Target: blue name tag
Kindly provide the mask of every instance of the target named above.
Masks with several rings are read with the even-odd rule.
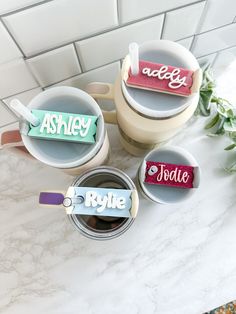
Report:
[[[77,187],[71,186],[68,190],[64,199],[63,205],[66,209],[67,214],[93,215],[100,216],[123,217],[131,217],[132,199],[132,190],[119,189],[83,187]]]

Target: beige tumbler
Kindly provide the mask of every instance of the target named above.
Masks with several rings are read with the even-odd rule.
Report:
[[[96,99],[109,99],[115,101],[116,110],[104,113],[106,122],[117,124],[119,129],[121,143],[126,150],[133,155],[140,156],[145,154],[152,149],[170,140],[184,125],[192,116],[197,106],[199,98],[199,91],[202,79],[202,73],[196,58],[187,49],[175,42],[164,40],[159,40],[144,43],[139,48],[140,59],[184,68],[194,71],[194,91],[189,97],[183,97],[134,88],[126,86],[123,80],[123,74],[126,69],[129,56],[126,56],[121,70],[114,84],[100,83],[95,82],[88,85],[86,91]]]

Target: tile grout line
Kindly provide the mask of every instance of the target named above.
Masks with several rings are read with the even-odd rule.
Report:
[[[150,16],[124,24],[119,25],[106,30],[101,31],[88,36],[86,36],[79,38],[73,40],[63,44],[58,45],[40,52],[33,54],[26,55],[20,47],[19,47],[21,51],[26,59],[30,59],[51,51],[57,49],[61,48],[74,43],[86,40],[91,39],[98,36],[107,34],[107,33],[123,28],[130,26],[143,21],[146,21],[153,18],[160,16],[164,14],[165,17],[165,12],[170,12],[176,10],[174,9],[172,10],[166,11]],[[220,28],[224,27],[228,25],[233,24],[231,23],[229,24],[223,25],[219,27],[197,34],[198,35],[206,33],[214,30]],[[177,8],[177,9],[190,6],[198,3],[205,2],[205,0],[204,1],[200,0],[191,4]],[[11,36],[16,44],[18,43],[15,41],[9,30],[8,31]],[[56,1],[54,0],[48,0],[51,1]],[[187,36],[190,37],[192,36]],[[182,39],[177,39],[180,40]]]
[[[0,105],[2,105],[4,109],[14,117],[14,118],[19,119],[19,117],[14,113],[16,112],[13,112],[7,104],[2,100],[1,99],[1,104]],[[13,121],[12,123],[14,123]]]
[[[14,43],[15,43],[16,47],[17,47],[24,58],[26,57],[24,52],[14,37],[7,26],[4,20],[0,17],[0,20],[4,27],[6,31]]]
[[[166,23],[166,13],[164,13],[164,15],[162,23],[162,28],[160,34],[160,39],[164,38],[163,37],[165,27]]]
[[[121,21],[120,8],[120,4],[119,0],[116,0],[116,7],[117,17],[118,25],[120,26],[121,25]]]
[[[168,10],[166,10],[159,12],[156,14],[146,16],[139,19],[133,20],[129,22],[120,25],[128,25],[131,23],[132,23],[144,20],[155,16],[160,15],[164,13],[173,11],[179,9],[187,7],[198,3],[206,1],[207,0],[196,0],[196,1],[189,3],[185,5],[181,5]],[[45,1],[40,2],[18,9],[12,11],[4,14],[0,14],[0,17],[5,17],[16,14],[19,12],[25,11],[28,9],[42,5],[43,5],[50,2],[56,2],[56,0],[43,0]]]
[[[209,1],[210,0],[206,0],[200,17],[198,21],[197,28],[196,26],[195,32],[193,36],[193,38],[190,45],[189,50],[192,52],[194,49],[196,41],[195,42],[196,34],[200,34],[199,33],[203,24],[203,22],[205,19],[207,13],[207,9]]]
[[[69,42],[65,44],[59,45],[49,49],[47,49],[43,51],[33,55],[30,55],[25,57],[26,60],[35,58],[36,57],[37,57],[52,51],[55,50],[65,47],[69,45],[73,45],[84,40],[85,39],[80,39],[82,40],[77,40],[70,42]],[[113,31],[117,29],[114,29],[107,32],[104,32],[100,34],[86,38],[88,39],[108,33]],[[187,39],[193,36],[193,35],[185,37],[179,39],[175,41],[179,41],[182,40]],[[78,50],[75,47],[76,51]]]
[[[196,57],[197,59],[209,56],[209,55],[222,52],[223,51],[227,51],[225,50],[231,49],[235,47],[236,49],[236,45],[232,45],[234,46],[229,46],[229,47],[214,51],[205,55],[203,55]]]
[[[81,73],[84,73],[84,68],[85,68],[83,63],[81,59],[80,61],[80,57],[78,51],[76,47],[75,42],[73,42],[73,48],[74,48],[78,63],[81,70]],[[79,72],[77,75],[80,74]]]
[[[211,29],[209,30],[204,31],[200,33],[195,34],[198,36],[199,36],[203,34],[204,34],[220,29],[234,24],[235,23],[228,23]]]
[[[102,68],[106,66],[114,64],[120,61],[120,59],[117,59],[117,60],[110,62],[98,67],[94,68],[82,73],[74,75],[65,79],[59,81],[52,84],[48,85],[42,88],[45,89],[51,87],[55,85],[63,82],[64,81],[72,79],[78,76],[80,76],[86,74],[95,70],[101,69]]]
[[[42,87],[38,79],[31,68],[27,61],[28,60],[24,60],[25,65],[27,68],[27,69],[30,73],[34,79],[35,81],[38,85],[38,87]]]
[[[204,2],[206,1],[204,0],[199,0],[194,2],[187,5],[180,6],[169,10],[160,12],[157,14],[152,15],[126,23],[122,24],[118,23],[120,24],[117,26],[104,31],[98,32],[91,35],[76,39],[65,44],[59,45],[31,55],[26,55],[23,50],[13,36],[3,20],[2,21],[2,17],[8,16],[17,12],[26,10],[29,8],[39,6],[49,2],[56,1],[54,0],[45,0],[45,1],[34,4],[30,6],[25,7],[7,14],[0,16],[0,18],[2,22],[8,33],[20,51],[26,60],[43,54],[76,42],[85,40],[101,35],[117,30],[124,27],[127,27],[146,20],[157,17],[163,14],[164,14],[164,19],[165,19],[166,15],[167,12],[175,11],[176,10],[194,5],[198,3]],[[197,36],[198,35],[210,32],[219,28],[221,28],[229,25],[234,23],[229,23],[206,31],[201,33],[197,33]],[[162,32],[161,37],[163,34],[164,28],[162,28]],[[166,20],[163,20],[163,26],[165,22],[165,21]],[[117,5],[117,9],[118,11],[118,7]],[[193,43],[194,42],[192,42],[191,47]],[[206,2],[207,4],[208,0]]]
[[[184,6],[185,5],[181,6],[168,10],[169,11],[163,11],[149,16],[134,20],[131,21],[123,24],[120,24],[107,30],[98,32],[91,35],[85,36],[66,43],[67,44],[58,45],[52,48],[46,49],[45,51],[36,53],[31,55],[29,55],[25,54],[23,50],[19,45],[10,31],[3,20],[2,17],[13,15],[13,14],[19,12],[17,11],[22,11],[26,10],[31,7],[34,7],[42,5],[46,3],[55,1],[57,0],[46,0],[46,1],[34,4],[30,6],[23,8],[20,9],[4,15],[0,15],[0,18],[12,39],[13,39],[15,43],[20,50],[24,57],[28,59],[28,58],[32,58],[42,54],[58,48],[63,47],[74,42],[85,40],[114,31],[120,28],[130,26],[128,25],[133,25],[140,22],[153,18],[160,16],[165,13],[168,12],[174,11],[177,9],[181,9],[204,1],[206,0],[199,0]]]
[[[108,31],[99,32],[90,36],[84,37],[79,39],[79,38],[72,41],[67,42],[67,43],[55,46],[52,48],[50,48],[32,55],[25,56],[26,59],[30,59],[44,54],[45,53],[61,48],[71,44],[94,38],[95,37],[99,36],[104,34],[104,35],[110,32],[120,29],[124,27],[133,25],[142,21],[137,21],[139,22],[133,22],[132,24],[124,25],[120,26],[122,27],[117,27],[107,30]],[[230,23],[228,24],[222,25],[220,26],[201,33],[197,33],[195,36],[198,36],[203,34],[208,33],[215,30],[226,27],[235,23]],[[176,40],[178,41],[194,36],[194,35],[192,35]],[[163,15],[163,13],[152,17],[157,17],[161,15]],[[149,19],[144,19],[146,20],[150,19],[148,18]],[[202,2],[204,1],[199,1]]]
[[[61,80],[55,83],[48,85],[42,88],[48,88],[54,86],[54,85],[62,82],[66,80],[72,79],[78,76],[91,72],[104,67],[110,65],[115,64],[113,63],[119,62],[121,67],[122,65],[122,59],[117,59],[119,60],[115,60],[106,64],[104,64],[98,67],[94,68],[82,73],[75,75],[72,76],[66,79]],[[199,57],[195,57],[198,59],[204,57],[206,57],[212,54],[216,53],[220,53],[222,51],[236,47],[236,45],[233,46],[229,47],[228,47],[224,49],[219,50]]]
[[[211,67],[213,68],[219,56],[221,51],[218,51],[214,57],[213,61],[211,63]]]
[[[53,86],[61,83],[67,80],[69,80],[81,75],[85,73],[88,73],[86,72],[78,74],[77,74],[62,80],[56,82],[45,86],[44,85],[43,90],[44,90],[48,88],[53,87]]]
[[[202,26],[206,16],[208,7],[209,5],[209,0],[206,0],[201,14],[196,28],[195,33],[194,35],[199,34]]]
[[[2,98],[0,100],[1,101],[5,104],[5,101],[3,100],[13,97],[18,96],[20,94],[31,91],[38,88],[42,88],[39,86],[37,87],[36,87],[29,89],[23,91],[19,93],[19,92],[15,94],[13,94],[9,96]]]
[[[55,0],[42,0],[42,1],[29,5],[28,5],[24,7],[19,8],[6,13],[1,14],[0,17],[6,17],[11,15],[16,14],[20,12],[25,11],[32,8],[45,4],[49,2],[57,1]]]
[[[189,51],[192,52],[193,46],[195,41],[195,37],[197,36],[193,35],[193,37],[191,41],[191,43],[189,47]]]

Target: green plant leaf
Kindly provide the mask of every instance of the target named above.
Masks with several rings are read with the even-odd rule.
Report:
[[[236,108],[231,105],[229,101],[216,95],[215,94],[215,83],[210,69],[208,65],[203,71],[203,78],[200,90],[200,94],[198,106],[195,112],[195,115],[209,116],[212,109],[216,109],[217,113],[211,118],[205,126],[205,129],[210,129],[214,128],[212,132],[207,135],[211,137],[215,137],[221,135],[225,135],[229,137],[233,142],[233,143],[226,147],[225,150],[228,151],[236,148]],[[236,171],[236,160],[229,168],[225,168],[225,170],[231,173]]]
[[[227,151],[234,149],[236,146],[236,144],[234,143],[232,144],[231,144],[228,146],[223,149]]]
[[[215,126],[219,121],[219,113],[218,113],[205,125],[205,129],[209,129]]]
[[[226,132],[231,132],[229,133],[236,132],[236,122],[232,120],[227,120],[226,122],[225,120],[223,127]]]
[[[210,114],[210,105],[212,94],[213,92],[209,90],[205,91],[200,91],[200,96],[198,106],[200,110],[201,115],[205,116],[209,116]]]

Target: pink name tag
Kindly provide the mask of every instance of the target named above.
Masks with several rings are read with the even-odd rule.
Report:
[[[131,87],[149,90],[178,95],[184,96],[188,96],[192,93],[191,88],[193,84],[193,76],[194,72],[190,70],[162,64],[154,63],[148,61],[140,60],[139,63],[139,73],[133,76],[129,67],[128,76],[126,80],[126,84]]]
[[[185,165],[181,165],[159,162],[147,161],[146,164],[145,182],[149,184],[154,184],[165,185],[173,187],[186,188],[193,188],[194,171],[194,167]]]

